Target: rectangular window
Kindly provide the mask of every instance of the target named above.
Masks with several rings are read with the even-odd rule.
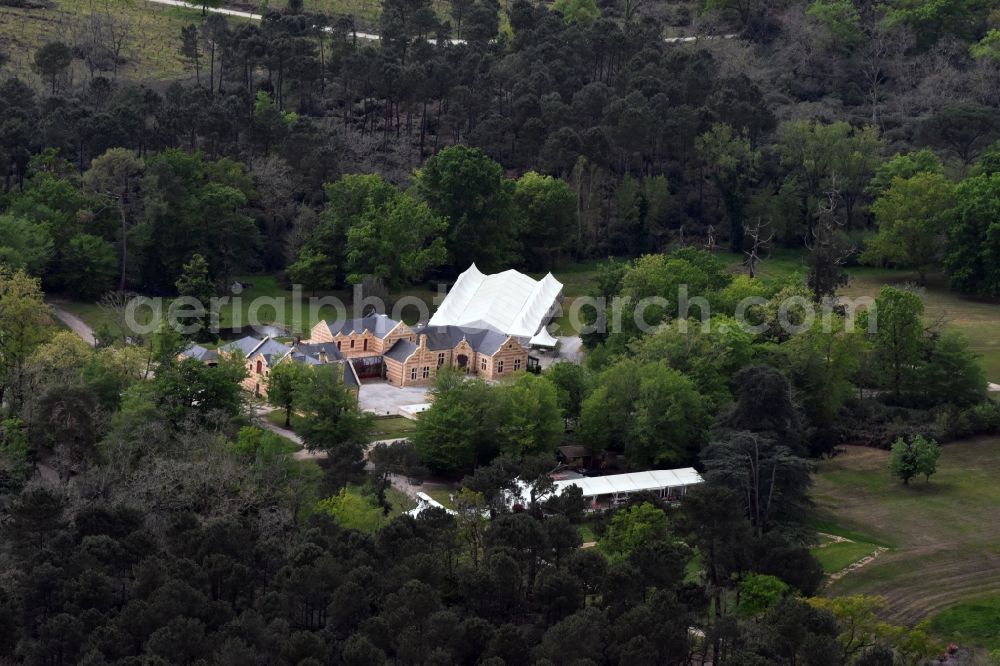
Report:
[[[502,359],[498,361],[497,366],[497,373],[499,374],[504,372],[504,359],[503,361]]]
[[[338,351],[340,351],[342,347],[342,343],[341,341],[337,341],[336,343]]]
[[[513,365],[513,369],[515,372],[520,370],[521,364],[521,360],[522,359],[518,358],[514,360]]]
[[[446,353],[442,352],[438,354],[438,366],[443,366],[445,362]]]
[[[481,360],[481,370],[484,371],[487,369],[487,360],[484,356]]]
[[[426,367],[423,367],[422,376],[423,379],[427,379],[429,376],[429,372],[430,368],[428,366],[424,366]]]
[[[355,346],[355,340],[353,339],[351,339],[350,343],[350,347],[352,350]]]
[[[410,376],[411,380],[416,380],[417,376],[417,369],[418,368],[414,367],[411,369]]]
[[[363,341],[363,350],[366,351],[368,350],[368,340],[366,337]]]

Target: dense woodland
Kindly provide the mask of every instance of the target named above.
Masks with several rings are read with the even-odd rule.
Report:
[[[452,2],[447,24],[425,2],[385,0],[376,43],[352,38],[350,22],[311,13],[297,2],[250,25],[211,15],[177,34],[177,53],[191,69],[182,81],[130,81],[118,72],[124,51],[55,41],[38,46],[34,79],[0,69],[0,545],[0,664],[686,664],[915,664],[939,650],[924,629],[887,626],[875,598],[823,599],[808,497],[813,462],[845,442],[903,449],[1000,429],[1000,411],[985,395],[985,378],[965,340],[927,319],[914,289],[887,287],[877,296],[878,332],[849,329],[843,309],[791,336],[779,323],[782,301],[823,303],[843,287],[850,262],[908,267],[922,279],[943,273],[955,291],[986,297],[1000,296],[1000,19],[991,4],[972,0],[780,3],[713,0],[703,7],[645,2]],[[51,324],[44,291],[94,301],[109,291],[211,295],[239,275],[261,270],[321,291],[376,278],[392,291],[466,269],[539,271],[582,259],[601,259],[594,295],[631,302],[686,286],[713,307],[708,331],[673,305],[646,313],[656,331],[598,329],[586,335],[587,361],[495,385],[442,373],[409,445],[365,451],[372,425],[328,369],[276,372],[270,400],[299,418],[306,448],[330,454],[323,465],[295,460],[289,442],[255,426],[238,359],[212,368],[176,357],[187,342],[166,329],[135,346],[109,339],[97,350]],[[674,509],[648,496],[591,523],[598,546],[581,550],[582,503],[573,493],[512,508],[503,498],[518,477],[542,498],[555,447],[565,442],[616,456],[625,470],[695,465],[707,480]],[[401,517],[389,497],[393,475],[460,480],[455,517],[436,511]],[[770,247],[805,248],[807,273],[779,280],[755,275]],[[758,333],[736,326],[739,302],[750,295],[760,300],[747,314]],[[715,250],[746,253],[746,271],[734,275]],[[662,40],[678,26],[713,35],[691,43]],[[82,61],[87,78],[67,76]]]
[[[0,161],[4,166],[4,226],[20,232],[2,234],[28,247],[3,247],[57,290],[84,283],[65,273],[65,264],[84,264],[97,274],[93,290],[114,285],[110,243],[130,289],[170,292],[181,264],[202,251],[220,282],[234,269],[275,271],[297,264],[292,276],[319,288],[375,271],[393,283],[419,280],[435,268],[452,275],[476,258],[487,270],[513,265],[538,269],[560,258],[631,256],[691,243],[741,250],[756,237],[777,245],[823,247],[845,260],[947,270],[956,290],[987,295],[1000,293],[996,244],[989,230],[996,216],[1000,72],[996,15],[989,3],[968,1],[853,3],[848,0],[776,3],[720,1],[701,9],[696,28],[724,36],[690,43],[664,42],[663,33],[692,19],[682,4],[629,2],[589,8],[586,1],[551,9],[522,0],[503,7],[487,2],[453,2],[452,21],[442,23],[426,2],[387,0],[380,18],[381,43],[352,38],[349,23],[309,13],[309,6],[269,13],[261,23],[232,25],[215,14],[177,35],[177,55],[190,63],[191,80],[134,82],[122,79],[107,48],[47,43],[35,53],[36,88],[10,72],[1,86]],[[439,233],[446,222],[446,253],[431,251],[404,269],[348,259],[351,228],[360,258],[373,254],[363,236],[401,236],[399,220],[417,221],[404,246],[419,252]],[[362,221],[363,207],[328,189],[344,175],[375,173],[416,200],[352,189],[376,200],[375,221]],[[557,178],[567,187],[530,185],[517,186],[529,171]],[[69,66],[82,59],[90,78],[66,80]],[[478,148],[479,152],[439,153],[452,143]],[[464,44],[427,39],[460,32]]]

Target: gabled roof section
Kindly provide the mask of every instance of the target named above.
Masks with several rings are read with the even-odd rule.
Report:
[[[262,340],[252,336],[246,336],[237,340],[230,342],[219,347],[219,351],[229,353],[236,351],[241,352],[244,356],[249,357],[252,352],[261,344]]]
[[[390,349],[383,355],[387,358],[402,363],[417,349],[417,345],[407,340],[401,339],[396,341]]]
[[[328,362],[343,360],[343,355],[337,347],[336,343],[331,342],[321,343],[300,343],[295,345],[294,349],[302,354],[317,358],[324,356],[328,359]]]
[[[202,362],[210,362],[218,360],[218,353],[214,350],[209,349],[197,344],[193,344],[180,354],[183,358],[193,359]]]
[[[361,334],[367,331],[379,338],[383,339],[400,323],[384,314],[374,314],[364,317],[342,321],[324,322],[332,336],[341,335]]]
[[[425,326],[414,331],[418,337],[422,335],[426,336],[426,343],[428,350],[439,351],[454,349],[463,339],[471,346],[478,353],[490,355],[494,354],[510,336],[504,333],[488,328],[479,328],[464,326]]]
[[[537,281],[515,270],[509,270],[493,275],[484,275],[474,264],[461,274],[441,305],[428,322],[430,326],[458,326],[493,329],[516,337],[529,338],[535,335],[551,315],[551,310],[562,293],[563,285],[550,274]]]

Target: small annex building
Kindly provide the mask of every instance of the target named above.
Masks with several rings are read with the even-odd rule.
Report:
[[[517,338],[525,346],[555,346],[555,341],[544,328],[558,311],[563,295],[563,286],[550,272],[539,281],[513,269],[490,275],[484,274],[473,264],[460,275],[428,323],[432,327],[452,326],[494,330]]]
[[[180,358],[191,358],[210,365],[216,365],[220,357],[240,353],[245,359],[247,375],[241,383],[244,389],[257,395],[267,396],[267,379],[272,369],[280,363],[289,362],[302,363],[308,365],[334,365],[346,387],[352,392],[357,400],[360,386],[360,380],[351,363],[346,361],[333,343],[298,343],[294,345],[287,345],[268,336],[261,338],[247,336],[223,345],[209,355],[205,353],[205,348],[199,345],[193,345],[180,354]]]

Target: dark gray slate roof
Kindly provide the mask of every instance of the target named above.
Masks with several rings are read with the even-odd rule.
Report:
[[[331,342],[325,343],[300,343],[295,345],[295,349],[302,354],[318,358],[324,353],[330,361],[337,360],[343,360],[343,356],[335,343]]]
[[[190,347],[181,353],[182,356],[202,362],[218,361],[218,353],[214,350],[208,349],[200,345],[192,344]]]
[[[245,356],[249,356],[254,349],[261,343],[261,339],[251,336],[246,336],[226,344],[219,347],[219,351],[226,352],[240,351]]]
[[[352,364],[348,361],[339,361],[343,366],[343,378],[345,386],[354,387],[358,387],[359,383],[356,379]]]
[[[508,336],[492,329],[477,328],[454,326],[426,326],[415,330],[416,336],[427,335],[427,348],[435,351],[455,348],[464,338],[476,352],[491,355],[499,349]]]
[[[417,345],[408,341],[408,340],[401,339],[396,341],[389,351],[384,354],[385,357],[396,361],[402,363],[417,349]]]
[[[385,338],[399,322],[383,314],[374,314],[366,317],[341,321],[325,322],[332,336],[341,335],[358,334],[369,331],[378,338]]]

